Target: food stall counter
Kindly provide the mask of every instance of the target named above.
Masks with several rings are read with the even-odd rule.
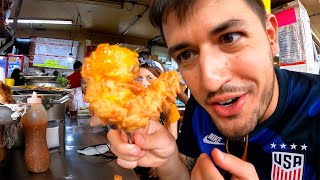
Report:
[[[87,180],[91,179],[100,180],[113,180],[115,175],[122,176],[123,180],[138,180],[138,179],[133,170],[123,168],[118,165],[117,164],[115,156],[109,152],[103,155],[82,155],[77,151],[89,147],[95,147],[98,145],[105,145],[109,143],[106,137],[107,129],[104,127],[90,127],[89,122],[89,117],[79,117],[75,120],[72,120],[66,115],[65,133],[66,131],[65,140],[65,152],[60,152],[50,148],[51,156],[51,162],[49,170],[43,173],[38,174],[29,172],[26,167],[24,160],[24,148],[13,148],[8,155],[6,161],[1,165],[0,163],[0,179],[13,179],[36,180],[55,180],[64,179]]]

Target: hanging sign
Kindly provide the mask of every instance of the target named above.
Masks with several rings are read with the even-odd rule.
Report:
[[[306,10],[303,6],[299,1],[293,1],[286,4],[285,8],[280,7],[273,9],[273,13],[276,17],[278,22],[278,32],[280,52],[279,55],[280,64],[280,68],[288,69],[294,71],[304,72],[311,73],[319,73],[315,71],[315,64],[313,50],[313,45],[311,29],[310,24],[310,20]]]
[[[74,61],[77,57],[77,52],[79,44],[79,42],[75,41],[59,39],[47,38],[43,38],[37,37],[35,41],[36,47],[35,45],[35,50],[33,62],[33,66],[52,68],[73,69],[73,65]],[[72,47],[72,60],[70,60],[71,58],[70,59],[71,45]]]

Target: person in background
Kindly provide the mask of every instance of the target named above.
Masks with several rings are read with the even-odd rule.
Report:
[[[184,91],[185,91],[187,86],[185,84],[183,80],[182,81],[180,84],[181,86],[181,92],[177,94],[177,98],[182,102],[185,104],[187,103],[188,99],[188,97]],[[142,51],[139,53],[139,57],[138,57],[140,61],[149,60],[151,60],[151,53],[147,51]],[[164,70],[165,68],[163,64],[160,65],[162,66]]]
[[[136,80],[136,81],[141,83],[143,86],[148,87],[152,81],[158,78],[162,72],[164,72],[165,68],[161,63],[153,60],[144,60],[140,59],[140,66],[138,76]],[[178,135],[178,120],[180,120],[180,115],[177,108],[175,104],[171,103],[167,103],[162,105],[162,112],[160,115],[160,120],[161,124],[165,126],[169,131],[174,138],[176,139]],[[138,167],[134,169],[134,170],[141,180],[156,179],[157,174],[156,176],[155,168],[150,168]]]
[[[74,88],[74,92],[72,96],[72,99],[73,103],[77,103],[78,105],[78,109],[84,109],[82,110],[87,109],[87,111],[89,107],[89,103],[87,101],[86,103],[85,97],[84,99],[86,93],[87,87],[87,83],[88,83],[87,79],[81,77],[80,82],[81,82],[81,86],[76,88]]]
[[[136,80],[146,87],[153,81],[151,80],[157,79],[160,75],[160,74],[164,72],[164,66],[161,65],[161,63],[153,60],[147,60],[143,61],[140,61],[140,66],[138,76]],[[163,112],[161,113],[160,120],[162,124],[166,127],[175,138],[176,139],[178,135],[177,131],[178,129],[177,121],[180,119],[180,116],[177,108],[175,104],[171,103],[165,104],[167,105],[162,106]]]
[[[52,75],[55,76],[59,76],[60,74],[60,73],[56,68],[54,71],[53,69]]]
[[[182,78],[182,81],[180,83],[180,87],[181,91],[177,94],[177,97],[182,103],[187,104],[189,98],[187,94],[187,86]]]
[[[140,59],[147,60],[151,60],[151,53],[147,51],[141,51],[139,54],[138,58]]]
[[[14,85],[15,86],[20,86],[25,85],[25,77],[23,75],[22,71],[18,68],[17,68],[13,70],[11,76],[11,78],[13,78],[15,82]]]
[[[82,62],[78,61],[75,61],[73,65],[74,72],[71,75],[67,76],[67,78],[70,82],[70,88],[76,88],[81,86],[81,75],[80,71],[81,73]]]
[[[174,58],[178,65],[182,76],[192,94],[188,101],[180,134],[176,141],[162,125],[156,121],[149,121],[147,127],[138,129],[131,134],[134,144],[130,144],[122,138],[123,130],[110,130],[107,136],[110,143],[112,152],[118,157],[117,162],[120,166],[127,168],[133,168],[137,166],[156,167],[157,175],[162,179],[170,180],[185,179],[200,179],[204,180],[221,179],[293,179],[313,180],[320,179],[320,75],[295,72],[277,68],[273,66],[273,57],[279,53],[278,30],[278,23],[275,15],[267,13],[261,0],[191,0],[153,0],[149,12],[152,24],[159,28],[166,42],[170,56]]]

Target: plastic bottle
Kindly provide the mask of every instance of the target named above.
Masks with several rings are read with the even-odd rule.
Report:
[[[50,157],[48,148],[46,140],[46,131],[48,124],[48,117],[47,112],[42,104],[41,98],[38,98],[36,92],[33,92],[32,97],[27,99],[27,103],[32,106],[22,118],[22,125],[24,130],[25,140],[25,162],[28,170],[35,173],[39,173],[44,172],[48,170],[50,166]]]
[[[5,71],[3,67],[0,67],[0,82],[1,80],[4,84],[5,82]]]

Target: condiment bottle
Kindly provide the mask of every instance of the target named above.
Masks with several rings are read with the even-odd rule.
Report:
[[[25,141],[25,162],[28,170],[35,173],[39,173],[47,171],[50,165],[50,157],[46,139],[46,131],[48,124],[48,117],[47,112],[42,104],[42,99],[37,97],[36,92],[33,92],[32,97],[27,99],[27,103],[32,106],[31,107],[22,118],[22,125],[24,129]]]

